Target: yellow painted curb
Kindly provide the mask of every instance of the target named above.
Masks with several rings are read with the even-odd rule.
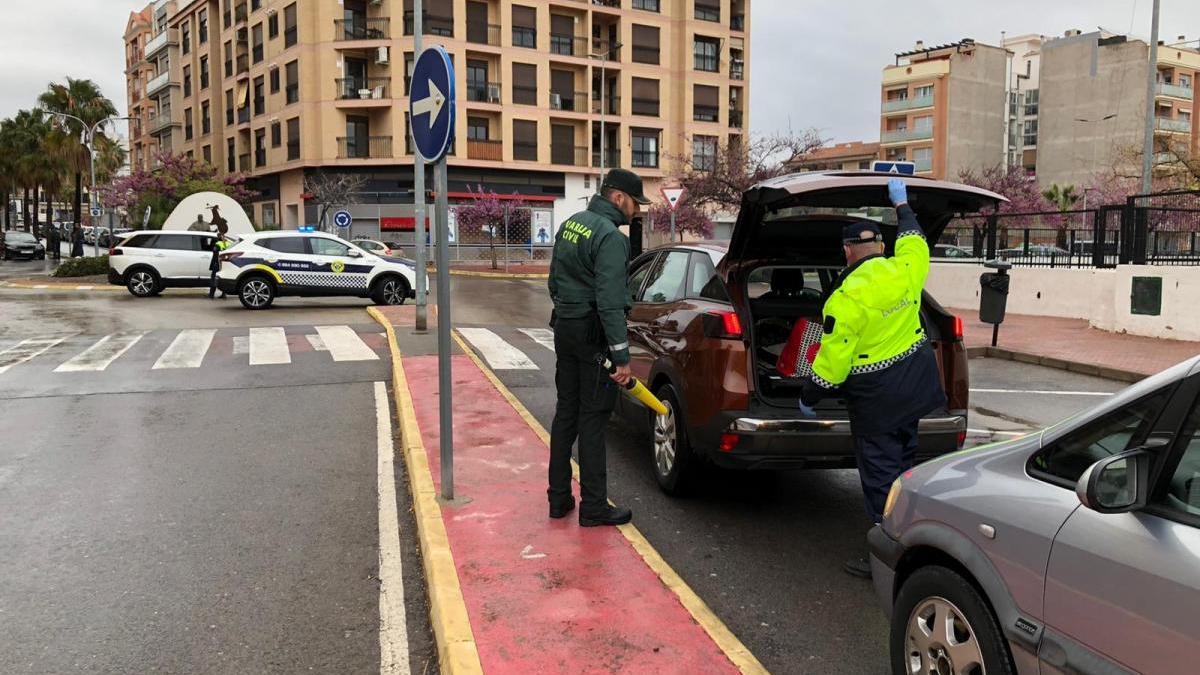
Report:
[[[617,527],[666,587],[673,591],[697,623],[701,625],[715,643],[742,673],[767,675],[768,671],[711,609],[670,566],[636,527],[630,524]],[[456,332],[452,335],[460,347],[482,371],[489,380],[539,438],[549,446],[550,440],[549,433]],[[578,481],[578,466],[572,459],[572,470]]]
[[[440,671],[448,675],[475,675],[483,672],[443,520],[442,514],[401,361],[401,355],[392,324],[377,308],[370,307],[366,310],[385,329],[392,360],[394,396],[401,435],[401,447],[407,467],[430,603],[430,619],[438,647]]]

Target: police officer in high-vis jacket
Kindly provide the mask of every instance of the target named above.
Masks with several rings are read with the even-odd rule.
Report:
[[[801,407],[811,416],[811,407],[836,388],[846,400],[867,512],[875,523],[881,522],[886,497],[894,480],[914,464],[919,420],[928,413],[947,404],[935,356],[920,321],[922,292],[930,267],[930,251],[923,232],[908,202],[905,183],[897,178],[888,182],[888,194],[898,214],[898,230],[893,257],[885,257],[881,231],[875,222],[862,219],[843,228],[843,242],[847,266],[837,279],[824,307],[824,331],[813,367],[813,376],[801,393]],[[854,559],[845,565],[846,572],[865,577],[871,574],[866,559]]]
[[[610,506],[607,500],[605,429],[616,401],[617,385],[625,385],[631,378],[626,318],[628,306],[627,276],[629,240],[617,227],[629,223],[647,201],[640,178],[629,170],[613,169],[605,177],[596,196],[592,197],[586,209],[565,221],[556,235],[548,283],[555,310],[550,321],[555,334],[557,406],[551,432],[548,497],[550,518],[564,518],[576,505],[571,489],[571,445],[578,439],[581,497],[579,524],[585,526],[628,524],[632,517],[630,509]],[[606,356],[617,368],[611,375],[600,366]]]

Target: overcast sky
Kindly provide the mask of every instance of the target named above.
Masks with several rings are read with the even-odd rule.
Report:
[[[1005,0],[936,0],[751,0],[751,131],[758,134],[816,126],[824,137],[837,141],[877,138],[880,70],[900,51],[908,50],[918,38],[931,46],[970,37],[982,42],[999,43],[1001,30],[1013,35],[1036,33],[1052,36],[1074,27],[1088,32],[1100,26],[1115,32],[1149,36],[1151,0]],[[145,0],[3,0],[0,15],[0,118],[32,105],[48,83],[69,75],[94,79],[124,114],[125,102],[122,35],[129,12],[145,6]],[[1181,34],[1200,39],[1200,3],[1196,0],[1162,0],[1162,37],[1169,41]]]

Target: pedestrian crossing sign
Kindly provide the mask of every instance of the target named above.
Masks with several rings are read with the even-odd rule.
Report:
[[[681,200],[685,192],[685,188],[679,187],[661,187],[661,192],[668,205],[670,210],[674,211]]]

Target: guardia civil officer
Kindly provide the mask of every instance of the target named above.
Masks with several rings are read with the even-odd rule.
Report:
[[[923,232],[909,204],[904,181],[892,178],[886,190],[898,213],[898,230],[893,257],[886,257],[880,228],[874,221],[860,220],[843,228],[843,248],[847,263],[824,306],[824,331],[813,367],[813,377],[802,389],[801,404],[807,414],[812,415],[811,407],[832,390],[838,388],[848,403],[850,423],[866,508],[874,523],[881,522],[886,497],[894,480],[913,465],[917,449],[919,420],[926,414],[947,404],[936,360],[919,318],[923,287],[929,272],[930,252]],[[870,567],[865,558],[848,561],[844,570],[857,576],[870,577]]]
[[[576,505],[571,489],[571,445],[578,439],[581,497],[579,520],[581,526],[618,525],[630,522],[632,515],[630,509],[610,506],[607,500],[605,430],[618,394],[617,384],[625,385],[631,377],[626,317],[629,301],[627,282],[629,240],[617,227],[628,223],[649,200],[644,196],[642,181],[637,175],[625,169],[613,169],[605,176],[598,194],[592,197],[586,209],[565,221],[556,235],[548,284],[554,307],[551,322],[555,337],[557,405],[551,432],[548,497],[550,518],[564,518]],[[599,365],[606,355],[617,368],[611,376]]]

